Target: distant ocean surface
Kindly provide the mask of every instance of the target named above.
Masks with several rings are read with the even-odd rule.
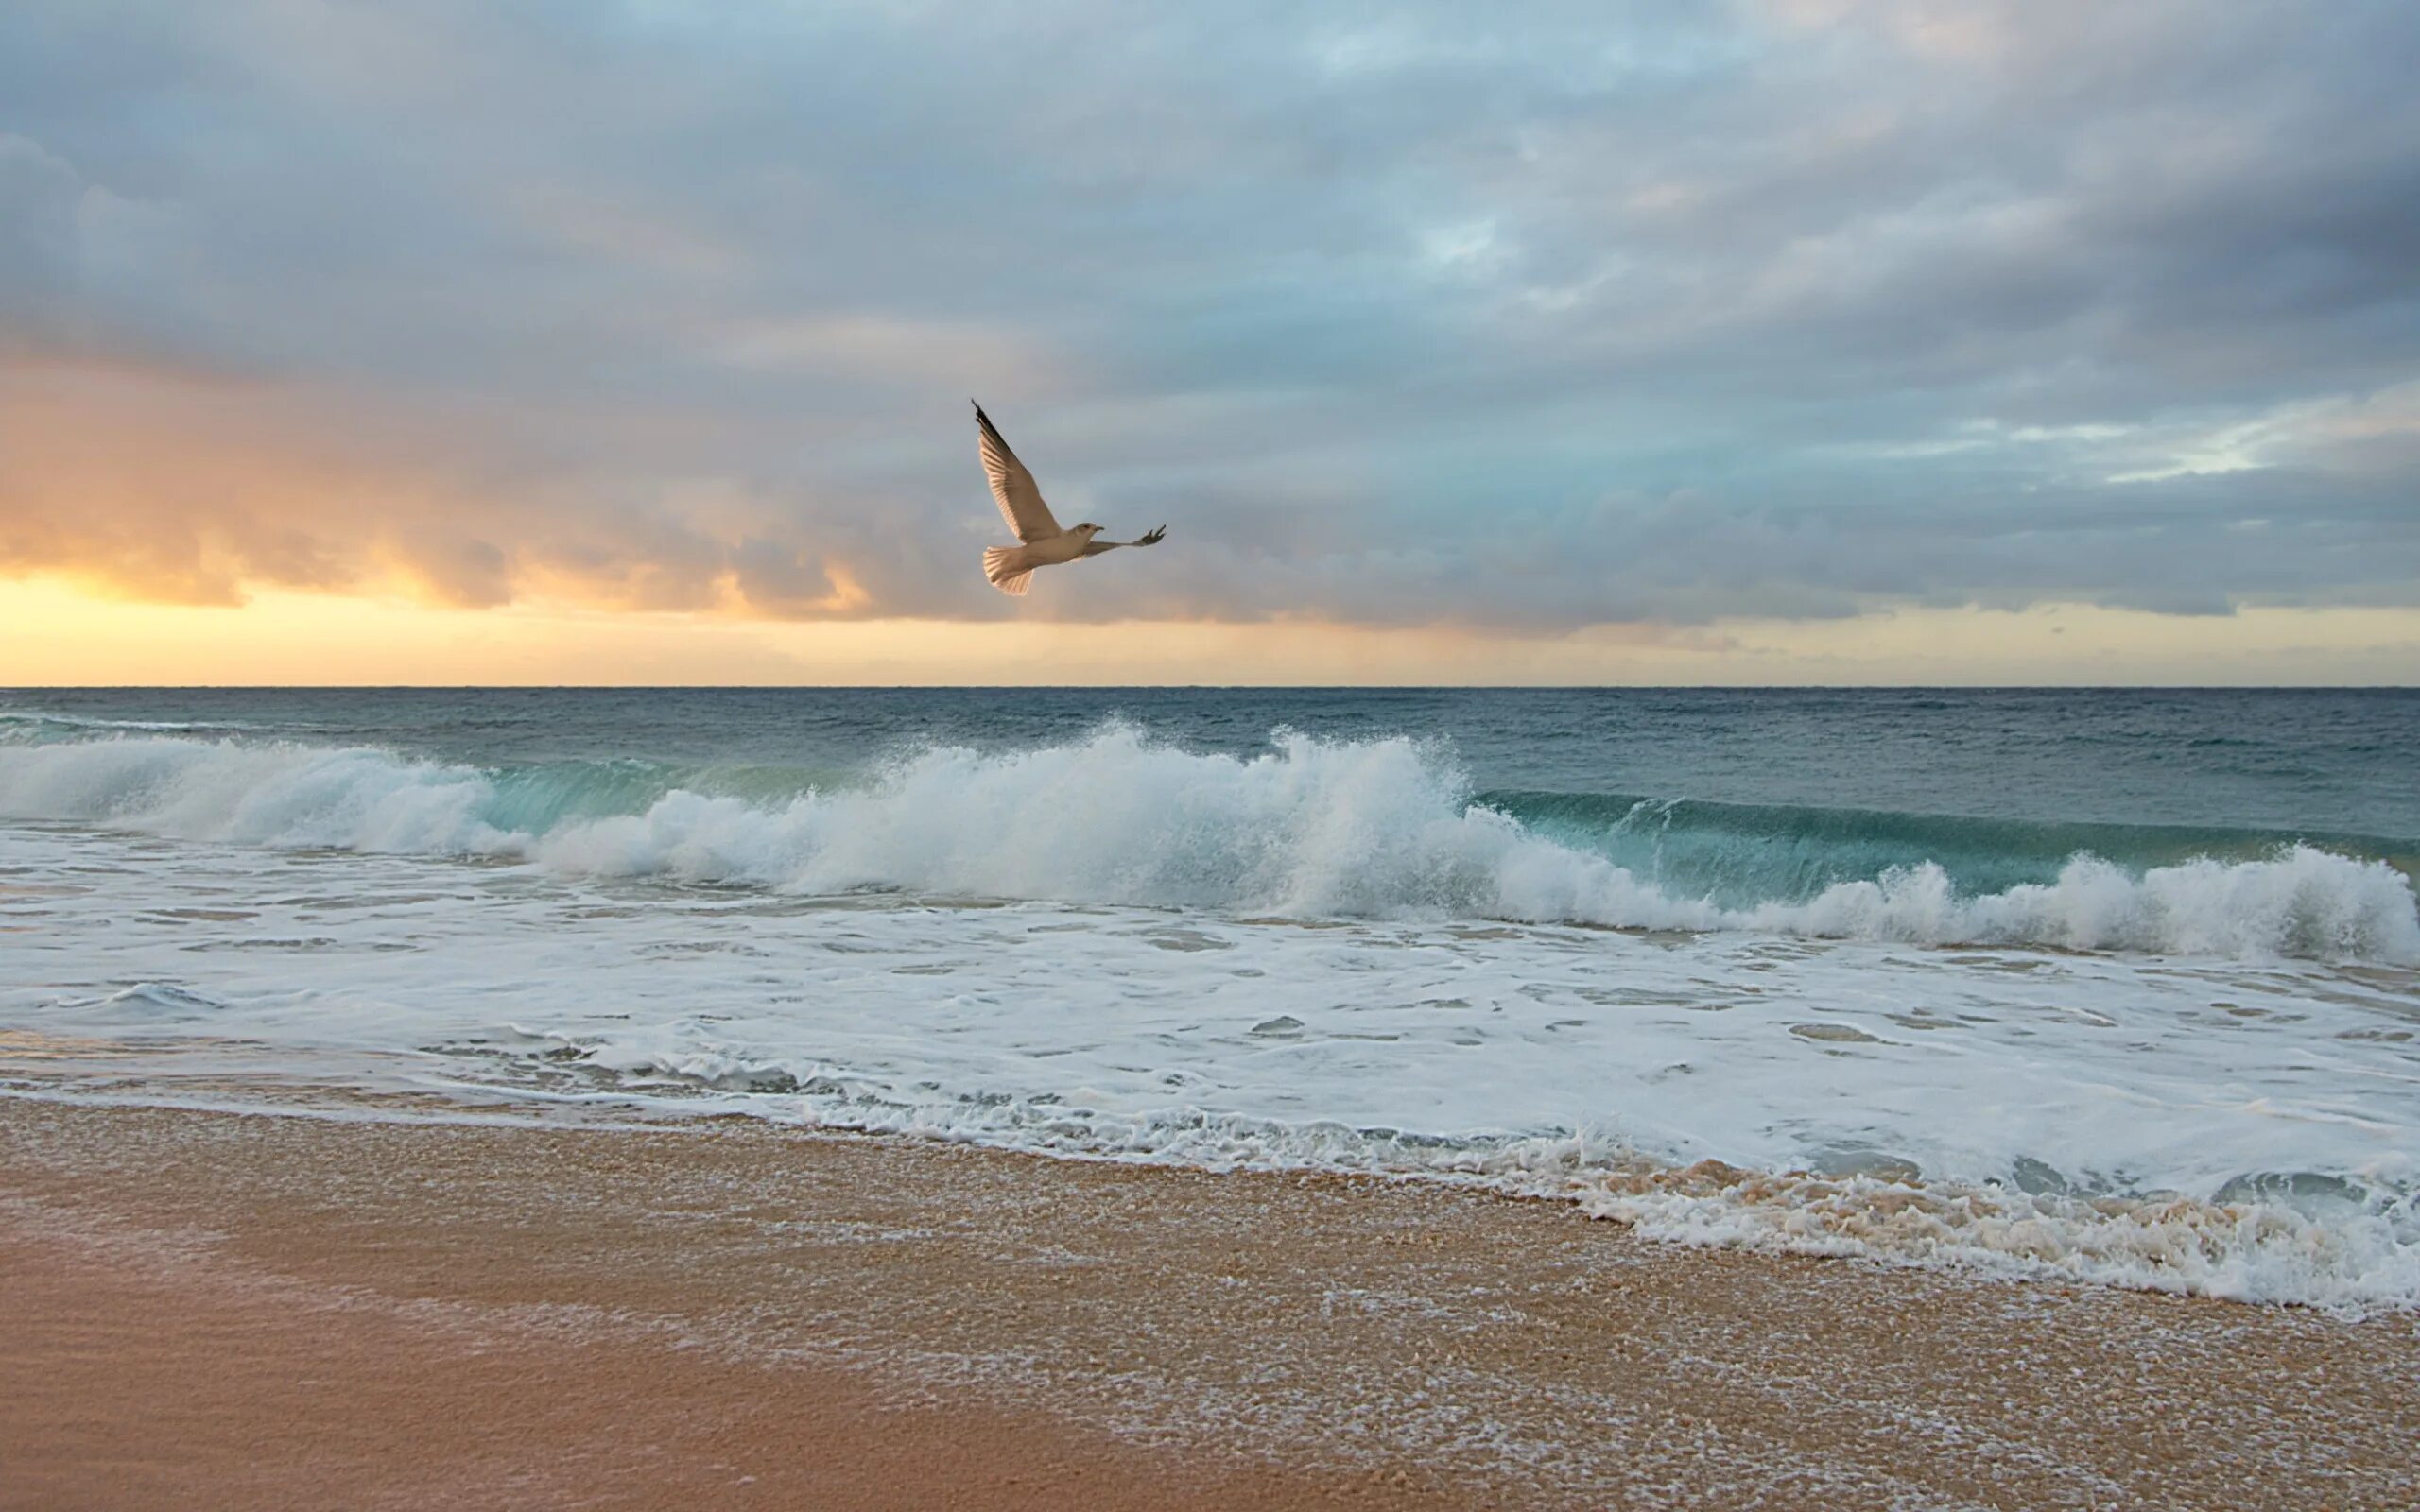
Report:
[[[444,1117],[566,1107],[657,1116],[722,1111],[1103,1158],[1384,1172],[1563,1196],[1653,1235],[2357,1309],[2420,1306],[2420,691],[1150,690],[0,691],[0,1084],[24,1094],[352,1107],[366,1093]]]

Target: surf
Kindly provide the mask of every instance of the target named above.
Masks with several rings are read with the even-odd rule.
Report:
[[[1406,735],[1327,740],[1282,730],[1246,756],[1190,751],[1115,721],[1078,738],[1006,751],[942,745],[902,749],[853,774],[610,760],[490,767],[411,757],[375,747],[120,730],[0,741],[0,817],[88,824],[206,843],[499,859],[560,872],[823,893],[873,890],[1313,918],[1478,919],[1654,931],[1750,931],[1808,937],[2420,964],[2420,910],[2392,838],[2047,823],[1590,795],[1475,791],[1444,745]]]

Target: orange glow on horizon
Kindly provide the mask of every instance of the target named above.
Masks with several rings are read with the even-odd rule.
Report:
[[[705,685],[1194,684],[1236,685],[2064,683],[2411,683],[2420,677],[2420,610],[2247,609],[2232,616],[2187,618],[2062,604],[2019,611],[1909,609],[1829,621],[1729,621],[1707,627],[1603,626],[1563,635],[1433,627],[1391,628],[1316,623],[840,620],[786,622],[538,603],[473,610],[392,598],[287,592],[261,593],[241,608],[142,603],[100,596],[58,576],[0,580],[0,685]]]

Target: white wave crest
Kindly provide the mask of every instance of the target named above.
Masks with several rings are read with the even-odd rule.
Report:
[[[329,848],[396,853],[462,854],[510,851],[518,840],[480,816],[495,795],[491,780],[475,768],[403,759],[372,748],[130,736],[35,746],[0,747],[0,817],[81,821],[189,840],[296,848]]]
[[[1082,741],[1006,754],[936,747],[898,761],[864,788],[810,793],[782,806],[676,790],[638,814],[567,821],[539,833],[514,827],[494,781],[476,769],[362,749],[135,737],[0,749],[0,816],[93,822],[195,840],[401,852],[515,856],[567,872],[752,884],[820,894],[863,888],[1314,917],[1461,917],[1662,930],[1741,930],[1927,943],[1998,943],[2222,955],[2420,962],[2420,913],[2410,884],[2390,866],[2295,845],[2257,861],[2201,859],[2138,873],[2086,855],[2071,858],[2053,882],[1968,897],[1933,863],[1833,885],[1813,898],[1727,909],[1705,898],[1675,897],[1608,859],[1536,834],[1507,816],[1468,804],[1466,782],[1431,748],[1408,737],[1333,743],[1281,731],[1267,752],[1242,759],[1156,746],[1130,727],[1110,727]]]

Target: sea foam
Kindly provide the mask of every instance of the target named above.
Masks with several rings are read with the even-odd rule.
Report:
[[[2414,972],[2393,968],[1794,939],[1743,927],[1660,934],[1471,924],[1466,917],[1300,921],[1219,909],[1080,905],[939,906],[918,894],[806,896],[751,886],[668,886],[646,822],[721,803],[696,794],[615,818],[550,827],[619,856],[466,867],[441,855],[164,843],[79,822],[6,826],[0,1020],[9,1082],[136,1100],[224,1097],[251,1087],[286,1105],[349,1087],[394,1094],[412,1108],[548,1106],[752,1115],[1081,1157],[1432,1177],[1573,1201],[1663,1240],[1829,1253],[2348,1309],[2420,1306],[2420,1141],[2414,1131]],[[294,809],[314,834],[394,833],[400,813],[528,848],[496,810],[458,815],[459,771],[440,767],[405,787],[419,798]],[[820,853],[812,833],[750,858],[776,880]],[[760,808],[850,828],[833,798]],[[729,848],[690,829],[691,865],[727,868]],[[146,800],[192,821],[194,787]],[[509,771],[482,803],[516,802]],[[856,800],[896,821],[879,786]]]

